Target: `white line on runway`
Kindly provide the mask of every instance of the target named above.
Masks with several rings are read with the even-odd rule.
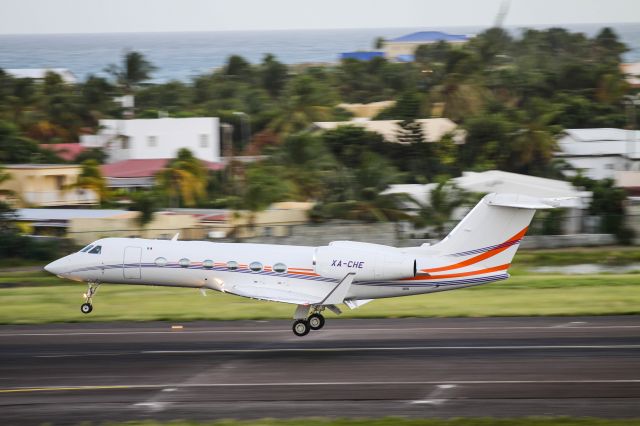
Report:
[[[253,349],[228,349],[174,350],[153,350],[141,351],[142,354],[212,354],[235,353],[257,353],[280,352],[337,352],[360,351],[412,351],[435,350],[528,350],[551,349],[640,349],[640,345],[524,345],[520,346],[419,346],[397,347],[349,347],[327,348],[275,348]]]
[[[301,386],[377,386],[400,385],[473,385],[526,384],[639,384],[640,379],[614,379],[608,380],[604,379],[584,380],[458,380],[436,381],[344,381],[322,382],[303,382],[239,383],[207,383],[133,384],[103,385],[69,385],[47,386],[18,387],[0,388],[0,393],[27,392],[62,391],[105,390],[145,389],[172,388],[196,388],[251,387],[278,387]]]
[[[639,329],[640,325],[600,326],[584,326],[560,327],[557,325],[551,325],[547,326],[478,327],[430,327],[396,328],[335,328],[331,331],[338,332],[382,332],[389,331],[393,332],[402,331],[465,331],[488,330],[532,330],[565,331],[599,329]],[[117,335],[137,335],[172,334],[176,335],[185,334],[201,334],[234,333],[242,334],[249,333],[276,333],[289,332],[289,328],[280,328],[276,329],[234,330],[189,330],[183,329],[178,331],[174,330],[144,331],[116,331],[94,332],[84,331],[54,332],[22,333],[18,332],[8,333],[0,333],[0,337],[18,337],[66,336]]]

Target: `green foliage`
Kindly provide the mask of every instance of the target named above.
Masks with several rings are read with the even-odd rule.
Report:
[[[92,190],[98,195],[101,202],[105,200],[108,196],[108,191],[105,180],[101,172],[99,163],[93,159],[88,159],[82,163],[82,170],[77,181],[73,186],[75,188],[82,188]]]
[[[207,171],[200,161],[194,157],[191,151],[185,148],[181,148],[178,152],[177,157],[169,162],[169,164],[156,175],[157,188],[166,198],[170,206],[175,207],[183,206],[191,207],[204,200],[206,196],[207,179]]]
[[[159,194],[153,191],[140,191],[132,194],[131,199],[132,202],[129,206],[129,210],[136,211],[140,213],[137,219],[138,224],[143,227],[152,221],[154,217],[154,215],[158,208],[158,204]]]
[[[150,79],[153,72],[157,69],[153,64],[146,59],[142,53],[135,51],[127,51],[124,56],[122,64],[111,64],[104,70],[115,78],[117,84],[121,86],[127,92],[131,92],[142,83]]]
[[[442,178],[435,188],[431,191],[428,203],[422,204],[415,202],[418,207],[418,212],[417,216],[414,220],[416,226],[422,228],[427,227],[432,228],[438,237],[444,237],[445,233],[448,229],[448,224],[452,221],[455,210],[467,204],[471,201],[471,194],[468,193]]]

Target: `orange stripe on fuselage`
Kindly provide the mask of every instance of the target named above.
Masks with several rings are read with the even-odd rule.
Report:
[[[498,247],[496,248],[476,256],[461,262],[451,265],[440,267],[428,269],[423,269],[420,271],[429,273],[436,272],[448,271],[450,270],[457,269],[477,263],[488,258],[492,257],[509,248],[513,245],[505,245],[507,246]],[[503,244],[517,240],[521,239],[526,233],[529,227],[525,227],[525,228],[512,237],[508,240],[500,244]]]
[[[414,277],[402,280],[403,281],[420,281],[433,280],[447,278],[456,278],[465,277],[506,270],[510,267],[510,264],[504,264],[498,266],[472,271],[458,273],[438,275],[431,275],[427,277]]]

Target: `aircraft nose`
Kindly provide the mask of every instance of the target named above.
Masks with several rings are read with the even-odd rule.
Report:
[[[55,275],[59,275],[63,273],[64,272],[63,263],[60,258],[57,260],[52,262],[46,265],[44,268],[46,271]]]

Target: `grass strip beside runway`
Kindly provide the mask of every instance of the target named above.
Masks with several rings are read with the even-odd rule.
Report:
[[[342,317],[353,318],[529,316],[609,315],[640,314],[640,274],[588,275],[583,276],[547,275],[525,275],[513,277],[509,280],[472,288],[425,295],[376,300],[354,311],[346,309]],[[207,320],[268,319],[290,319],[293,311],[292,305],[257,301],[211,291],[204,297],[196,289],[117,285],[104,284],[94,300],[94,311],[89,315],[82,314],[79,309],[86,284],[72,283],[52,277],[41,276],[42,282],[32,286],[7,287],[0,289],[0,324],[31,324],[57,322],[114,321],[124,320],[131,321],[165,320],[176,321]]]

